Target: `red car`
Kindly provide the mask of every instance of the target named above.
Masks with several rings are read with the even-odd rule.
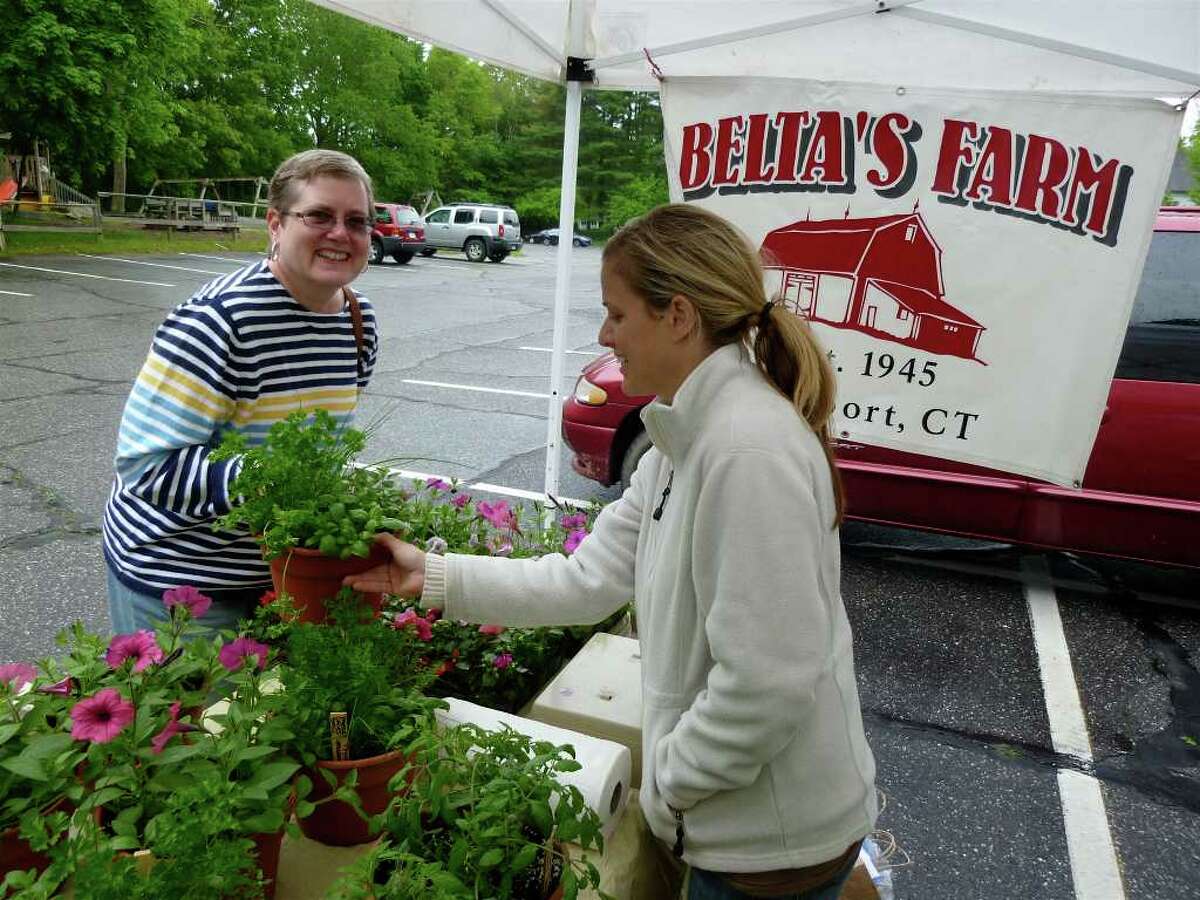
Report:
[[[371,246],[369,260],[370,264],[381,264],[386,256],[391,256],[398,264],[407,264],[413,257],[426,249],[426,239],[423,219],[411,206],[391,203],[375,203],[375,223],[371,236]]]
[[[1081,489],[1068,489],[1022,476],[926,456],[848,442],[837,442],[836,452],[847,495],[849,518],[1025,545],[1200,567],[1200,206],[1160,209],[1142,280],[1100,428]],[[650,443],[637,413],[652,398],[625,396],[619,365],[610,353],[587,365],[564,407],[563,435],[575,453],[574,470],[603,484],[626,483]]]

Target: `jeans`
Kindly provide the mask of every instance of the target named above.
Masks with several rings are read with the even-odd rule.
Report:
[[[755,900],[757,899],[737,890],[717,874],[701,869],[691,868],[687,875],[686,900]],[[838,900],[842,889],[852,873],[858,855],[855,855],[833,880],[825,885],[806,892],[781,896],[775,900]]]
[[[156,625],[168,619],[171,615],[163,603],[161,593],[156,595],[137,592],[123,584],[108,565],[107,573],[108,603],[112,633],[125,634],[142,629],[154,629]],[[266,587],[235,591],[212,592],[213,602],[208,611],[195,624],[206,637],[214,637],[219,630],[237,630],[239,619],[252,617],[258,599]]]

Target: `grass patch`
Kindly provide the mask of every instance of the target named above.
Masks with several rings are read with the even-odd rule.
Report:
[[[215,252],[228,251],[266,253],[267,235],[265,230],[245,229],[237,236],[225,233],[177,232],[144,229],[125,225],[110,225],[106,223],[102,234],[59,232],[4,232],[6,247],[0,253],[0,259],[37,254],[169,254],[179,252]]]

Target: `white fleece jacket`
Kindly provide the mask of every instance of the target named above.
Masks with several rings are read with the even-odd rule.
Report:
[[[572,555],[519,560],[457,555],[427,557],[423,604],[441,607],[448,618],[519,626],[594,623],[635,597],[643,687],[643,764],[641,805],[652,831],[670,846],[676,839],[675,809],[682,811],[684,860],[700,868],[729,872],[760,872],[811,865],[833,859],[872,829],[876,816],[873,758],[864,736],[854,672],[851,631],[840,596],[840,551],[831,478],[819,440],[786,400],[766,382],[739,345],[716,350],[688,376],[670,406],[654,400],[641,415],[655,446],[643,459],[627,492],[598,516],[593,532]],[[661,502],[672,471],[670,495]]]

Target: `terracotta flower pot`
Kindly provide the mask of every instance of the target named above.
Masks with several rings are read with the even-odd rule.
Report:
[[[318,762],[316,769],[304,769],[313,784],[313,789],[308,799],[316,803],[334,793],[318,769],[333,772],[340,786],[350,771],[358,770],[357,791],[365,811],[370,815],[382,813],[393,795],[388,789],[388,781],[408,763],[408,757],[400,750],[372,757],[356,760]],[[311,815],[298,821],[300,829],[306,837],[324,844],[336,846],[350,846],[365,843],[374,839],[367,822],[348,804],[336,800],[319,804]]]
[[[27,841],[19,836],[19,828],[16,826],[0,831],[0,881],[9,871],[23,871],[34,868],[39,874],[49,866],[51,860],[45,855],[32,850]]]
[[[368,557],[350,557],[344,560],[324,555],[313,549],[295,548],[285,551],[270,562],[273,583],[276,593],[286,592],[292,597],[301,622],[323,622],[327,619],[326,601],[335,597],[342,585],[342,580],[345,576],[362,572],[386,562],[391,558],[388,550],[380,545],[372,544]],[[377,616],[382,605],[382,593],[370,593],[363,596]]]
[[[0,831],[0,882],[9,871],[23,871],[35,868],[39,874],[49,866],[50,860],[46,855],[32,850],[27,841],[20,837],[18,825]],[[61,810],[70,811],[74,808],[65,797],[55,802],[45,809],[42,814],[46,815]]]
[[[284,835],[284,829],[271,833],[259,833],[250,835],[250,839],[255,843],[254,853],[258,866],[264,877],[263,897],[267,900],[273,900],[275,895],[282,839]]]

